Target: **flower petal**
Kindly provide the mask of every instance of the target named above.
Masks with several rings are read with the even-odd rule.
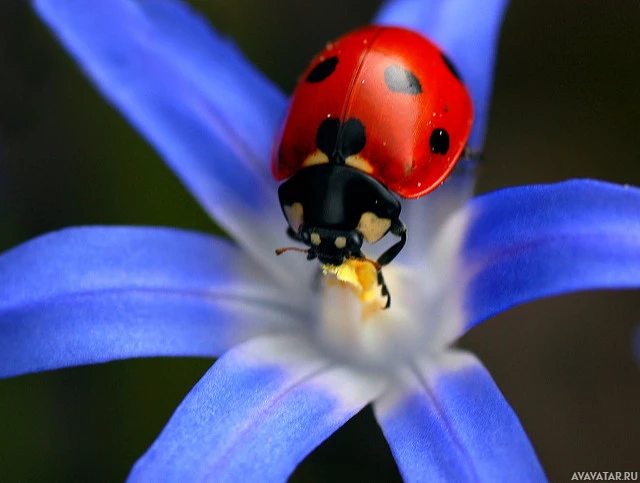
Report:
[[[275,258],[274,249],[288,243],[285,233],[286,224],[281,214],[274,181],[269,170],[269,158],[271,141],[286,108],[286,97],[249,64],[233,44],[220,36],[179,0],[137,2],[125,0],[35,0],[37,11],[79,63],[102,93],[157,150],[182,181],[210,214],[245,248],[261,263],[271,268],[274,275],[288,282],[283,265],[288,262],[302,264],[302,257]]]
[[[69,229],[46,235],[26,243],[0,256],[0,378],[31,372],[133,357],[166,355],[175,356],[218,356],[231,346],[250,337],[284,327],[298,314],[295,308],[269,287],[267,280],[253,262],[233,244],[215,237],[171,229],[96,227]]]
[[[380,392],[380,381],[360,377],[346,369],[332,367],[300,339],[288,335],[255,339],[233,349],[223,356],[193,389],[176,411],[168,424],[148,451],[136,464],[130,476],[130,481],[269,481],[284,481],[303,458]]]
[[[465,83],[469,87],[474,104],[475,120],[469,140],[469,146],[480,151],[483,145],[490,100],[497,43],[503,16],[509,0],[389,0],[383,6],[373,23],[401,26],[415,30],[436,42],[453,61]]]
[[[270,155],[275,131],[283,119],[288,100],[284,93],[247,60],[231,40],[217,34],[205,19],[180,0],[140,1],[137,6],[159,35],[154,40],[165,59],[186,75],[216,108],[225,129],[220,135],[228,138],[227,143],[237,142],[248,151],[247,160],[258,163],[255,168],[270,173]]]
[[[405,481],[545,481],[545,477],[532,447],[517,417],[496,386],[488,372],[475,357],[467,353],[457,352],[443,355],[437,366],[423,364],[406,375],[403,383],[374,403],[375,413]]]
[[[442,185],[428,195],[417,199],[405,199],[401,200],[402,207],[401,218],[407,227],[407,241],[404,248],[397,258],[397,260],[411,267],[415,267],[421,270],[432,272],[434,259],[433,255],[434,243],[447,220],[472,197],[475,185],[475,167],[470,165],[457,167]]]
[[[469,224],[461,252],[461,273],[466,279],[459,284],[464,287],[465,313],[467,328],[515,305],[540,298],[576,291],[593,289],[640,288],[640,189],[591,180],[575,180],[557,184],[528,186],[506,189],[476,198],[459,214],[458,219],[466,218]]]

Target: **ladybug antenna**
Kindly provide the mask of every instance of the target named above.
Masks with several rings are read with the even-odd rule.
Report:
[[[275,254],[279,256],[280,255],[288,251],[295,251],[308,254],[310,250],[311,249],[302,249],[298,247],[284,247],[275,250]]]

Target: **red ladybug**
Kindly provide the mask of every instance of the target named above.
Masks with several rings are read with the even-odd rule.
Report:
[[[419,34],[402,28],[370,26],[352,32],[327,45],[312,61],[295,89],[285,123],[273,150],[272,171],[276,181],[287,180],[279,187],[279,199],[289,226],[287,232],[294,239],[308,245],[308,259],[318,258],[322,264],[340,265],[348,258],[364,258],[361,248],[364,240],[374,244],[389,232],[400,237],[399,241],[382,254],[376,262],[381,266],[388,264],[400,252],[406,241],[406,229],[400,218],[400,203],[394,194],[407,198],[418,198],[438,187],[452,170],[464,151],[473,120],[473,112],[471,98],[453,65],[439,48]]]

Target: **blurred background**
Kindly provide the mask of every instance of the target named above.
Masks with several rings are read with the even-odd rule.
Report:
[[[214,225],[142,139],[100,98],[23,0],[2,0],[0,10],[0,252],[44,232],[74,225],[101,224],[167,225],[213,232]],[[481,193],[502,187],[586,177],[640,185],[640,81],[640,3],[636,0],[596,1],[514,0],[508,11],[499,49],[494,96],[484,162],[477,188]],[[640,471],[640,369],[631,357],[631,331],[640,320],[639,291],[578,294],[522,305],[477,327],[460,342],[478,354],[519,416],[551,480],[568,481],[574,471]],[[155,359],[130,361],[53,372],[0,381],[0,481],[119,481],[154,439],[180,401],[211,364],[211,360]],[[233,37],[250,59],[288,93],[311,56],[329,40],[371,19],[380,2],[360,0],[271,0],[200,0],[192,2],[217,28]],[[400,477],[383,438],[367,408],[302,463],[293,479],[297,481],[396,480]]]

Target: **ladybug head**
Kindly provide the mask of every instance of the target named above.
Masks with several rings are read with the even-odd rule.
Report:
[[[361,250],[363,242],[375,243],[395,227],[403,225],[399,222],[400,203],[383,185],[364,172],[346,165],[331,163],[313,166],[303,169],[279,187],[279,195],[281,206],[289,225],[288,234],[294,239],[303,243],[309,247],[308,254],[309,259],[317,258],[323,265],[341,265],[347,258],[365,258]]]
[[[307,258],[310,260],[317,258],[322,265],[340,266],[346,260],[353,257],[362,258],[361,254],[361,250],[363,242],[363,236],[357,230],[346,231],[336,230],[319,227],[312,227],[308,226],[303,223],[300,227],[299,234],[293,235],[309,247]]]

